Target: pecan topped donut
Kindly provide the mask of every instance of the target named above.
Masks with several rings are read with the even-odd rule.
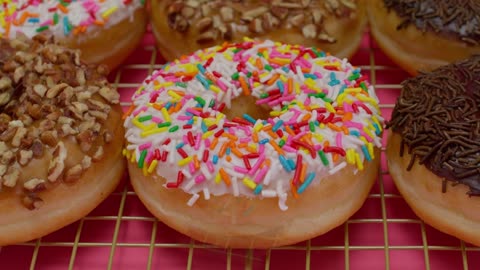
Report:
[[[255,38],[270,39],[276,41],[293,43],[316,47],[340,57],[347,57],[352,55],[358,47],[366,22],[363,2],[352,0],[335,0],[321,1],[317,0],[291,1],[279,1],[275,0],[263,1],[250,0],[230,1],[213,0],[209,1],[196,1],[174,0],[165,1],[153,0],[151,12],[153,30],[158,42],[161,53],[167,60],[171,60],[199,49],[221,44],[226,41],[233,42],[240,42],[245,36]]]
[[[107,69],[103,66],[88,67],[80,61],[80,52],[64,48],[45,36],[35,36],[32,41],[21,37],[13,40],[0,39],[0,208],[2,215],[0,222],[0,245],[29,240],[47,233],[78,219],[93,209],[117,184],[124,167],[120,154],[122,140],[117,138],[123,131],[119,123],[121,112],[118,93],[108,83],[105,77]],[[105,167],[108,163],[113,168]]]

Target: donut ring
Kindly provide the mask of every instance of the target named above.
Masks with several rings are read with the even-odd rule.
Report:
[[[441,66],[466,58],[474,54],[480,53],[480,3],[475,0],[467,0],[460,3],[454,0],[423,0],[422,2],[401,0],[375,0],[368,3],[367,10],[371,32],[381,49],[397,64],[412,75],[416,75],[420,71],[430,71]]]
[[[114,190],[126,168],[122,155],[123,129],[121,122],[122,111],[119,105],[119,94],[109,86],[105,78],[106,69],[102,67],[89,69],[80,63],[79,51],[70,50],[53,43],[42,36],[36,36],[32,39],[0,39],[0,241],[0,246],[28,241],[46,235],[83,217],[93,209]]]
[[[134,95],[132,108],[125,122],[127,143],[125,154],[130,161],[128,167],[133,187],[150,211],[168,225],[198,240],[226,247],[247,247],[264,248],[295,243],[325,232],[342,223],[362,205],[376,177],[382,126],[377,100],[373,89],[359,72],[347,62],[311,48],[264,41],[247,40],[243,43],[223,45],[203,50],[167,65],[150,76]],[[266,105],[268,113],[258,107]]]
[[[442,67],[430,73],[423,74],[403,82],[402,93],[395,106],[389,126],[391,130],[387,146],[387,156],[390,172],[398,189],[415,213],[428,224],[444,232],[476,245],[480,245],[480,233],[478,229],[480,225],[480,84],[480,54],[468,59]]]
[[[70,48],[82,50],[82,60],[91,64],[106,64],[111,71],[120,64],[136,47],[143,37],[147,21],[147,17],[144,5],[144,1],[136,0],[131,1],[115,0],[97,1],[99,0],[73,1],[43,0],[38,1],[10,0],[3,4],[4,11],[0,11],[0,37],[9,38],[14,38],[21,34],[31,38],[40,33],[50,33],[58,40]]]
[[[311,47],[316,47],[328,52],[340,58],[353,56],[360,44],[368,20],[366,14],[366,5],[363,0],[333,1],[321,1],[317,0],[305,1],[259,1],[255,0],[235,1],[228,1],[212,0],[199,2],[182,0],[152,0],[151,4],[150,15],[152,19],[152,30],[155,36],[159,50],[166,60],[171,61],[192,53],[200,49],[222,44],[224,42],[241,42],[244,36],[262,39],[268,39]]]

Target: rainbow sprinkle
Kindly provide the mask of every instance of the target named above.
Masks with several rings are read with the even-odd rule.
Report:
[[[132,17],[131,14],[137,9],[144,5],[144,1],[122,0],[15,0],[0,0],[0,37],[15,38],[18,33],[22,33],[30,38],[39,33],[49,31],[57,35],[75,35],[82,33],[95,26],[107,27],[115,24],[126,18]]]
[[[355,166],[355,173],[364,169],[364,163],[374,159],[374,148],[381,146],[381,136],[383,122],[373,88],[359,70],[348,63],[346,59],[342,60],[315,49],[266,41],[257,41],[246,39],[243,43],[227,44],[198,51],[189,56],[168,64],[148,77],[133,97],[133,105],[126,117],[125,123],[127,144],[124,154],[141,168],[147,168],[146,174],[156,173],[167,178],[166,188],[180,188],[193,196],[187,204],[192,205],[204,193],[204,199],[229,193],[238,196],[269,198],[278,197],[280,210],[287,210],[286,201],[289,195],[298,198],[324,177],[335,173],[348,166]],[[272,110],[268,119],[256,119],[247,114],[229,119],[222,113],[222,109],[231,107],[231,100],[242,95],[255,96],[257,105],[268,106]]]

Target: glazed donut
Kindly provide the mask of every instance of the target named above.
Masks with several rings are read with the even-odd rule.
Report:
[[[133,96],[133,105],[125,122],[126,134],[125,153],[132,185],[145,206],[164,223],[198,240],[225,247],[265,248],[295,243],[323,233],[342,223],[361,207],[376,177],[383,120],[380,115],[374,90],[356,68],[347,62],[312,48],[264,41],[247,40],[242,43],[225,44],[199,51],[183,59],[168,64],[150,76]]]
[[[389,169],[395,183],[403,197],[419,217],[432,226],[444,232],[476,245],[480,245],[480,169],[480,54],[469,59],[442,67],[430,73],[423,74],[403,82],[402,92],[395,106],[391,120],[388,125],[391,129],[387,146],[387,154]]]
[[[75,221],[86,215],[114,190],[126,168],[122,152],[123,139],[122,112],[119,104],[119,94],[109,86],[105,78],[106,69],[102,67],[88,69],[80,63],[79,51],[67,49],[51,42],[44,36],[36,36],[31,39],[0,39],[0,242],[0,246],[27,241],[43,236]]]
[[[480,53],[480,2],[476,0],[457,1],[453,0],[428,0],[418,1],[396,0],[375,0],[368,4],[367,10],[371,32],[381,49],[397,64],[412,75],[416,75],[420,71],[430,71],[436,68],[468,57],[474,54]]]
[[[340,58],[349,57],[355,52],[360,44],[367,20],[363,1],[350,0],[340,1],[321,1],[317,0],[297,1],[254,1],[250,0],[238,1],[219,1],[153,0],[151,3],[150,16],[152,20],[152,27],[160,52],[166,60],[171,61],[194,52],[200,49],[222,44],[224,42],[241,42],[244,37],[267,39],[282,42],[320,48]]]
[[[135,49],[142,38],[146,27],[147,17],[143,1],[137,0],[97,0],[75,1],[44,0],[40,1],[20,0],[8,0],[3,2],[3,9],[0,13],[0,37],[9,38],[16,38],[20,33],[30,38],[40,33],[51,33],[61,42],[70,48],[80,49],[82,53],[82,60],[87,63],[104,64],[112,70],[116,67]]]

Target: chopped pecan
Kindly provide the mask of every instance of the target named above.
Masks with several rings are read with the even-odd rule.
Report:
[[[7,165],[3,164],[0,164],[0,178],[6,173],[7,169]]]
[[[83,170],[82,165],[78,164],[68,169],[65,174],[64,181],[69,183],[70,182],[74,182],[80,179],[83,173]]]
[[[43,205],[44,201],[40,198],[34,194],[29,194],[25,196],[24,196],[22,200],[22,204],[27,208],[31,210],[37,209],[41,207]]]
[[[12,146],[17,147],[19,147],[21,142],[21,140],[27,133],[27,129],[23,127],[18,127],[14,136],[12,139],[12,143],[11,141]]]
[[[90,168],[90,167],[92,163],[92,159],[89,155],[88,157],[86,154],[82,160],[81,164],[83,169],[85,170],[89,168]]]
[[[31,179],[26,181],[23,185],[24,188],[29,191],[34,192],[42,191],[42,190],[46,189],[45,180],[37,178],[33,178]]]
[[[25,74],[25,68],[22,66],[20,66],[16,68],[14,72],[13,78],[15,83],[18,83],[20,80]]]
[[[104,87],[99,90],[99,94],[107,101],[113,104],[118,104],[119,102],[120,94],[119,96],[118,92],[113,89],[109,87]]]
[[[8,89],[12,87],[12,83],[11,79],[7,76],[2,76],[0,79],[0,90]]]
[[[33,151],[31,150],[20,150],[19,155],[18,161],[20,165],[24,166],[28,164],[28,162],[32,159],[33,155]]]
[[[195,25],[199,32],[203,32],[210,28],[213,24],[213,22],[212,18],[208,17],[203,17]]]
[[[54,182],[58,180],[61,176],[64,170],[65,166],[65,160],[67,156],[67,150],[64,145],[62,141],[58,142],[53,153],[53,155],[52,159],[49,164],[48,173],[47,179],[52,182]]]
[[[57,143],[58,138],[58,134],[56,130],[50,130],[43,132],[40,136],[40,140],[45,144],[50,146],[51,147],[55,146]]]
[[[78,133],[78,131],[73,128],[68,124],[63,124],[61,128],[61,131],[64,137],[65,136],[74,135]]]
[[[37,140],[35,140],[32,145],[31,148],[33,155],[33,157],[38,158],[42,157],[44,152],[44,147],[43,143]]]
[[[89,111],[88,113],[98,119],[102,121],[103,122],[107,119],[108,115],[108,114],[104,112],[98,111],[92,110],[94,111]]]
[[[94,162],[99,161],[103,158],[104,154],[104,151],[102,146],[99,146],[94,154],[92,158]]]
[[[16,132],[17,127],[8,127],[4,132],[0,134],[0,141],[10,141],[14,136]]]
[[[46,95],[47,98],[53,98],[57,96],[60,92],[68,86],[68,84],[64,83],[60,83],[62,84],[58,84],[47,90]]]
[[[14,188],[18,180],[20,175],[20,171],[16,168],[10,167],[7,171],[7,173],[2,177],[3,179],[3,185],[9,187]]]

